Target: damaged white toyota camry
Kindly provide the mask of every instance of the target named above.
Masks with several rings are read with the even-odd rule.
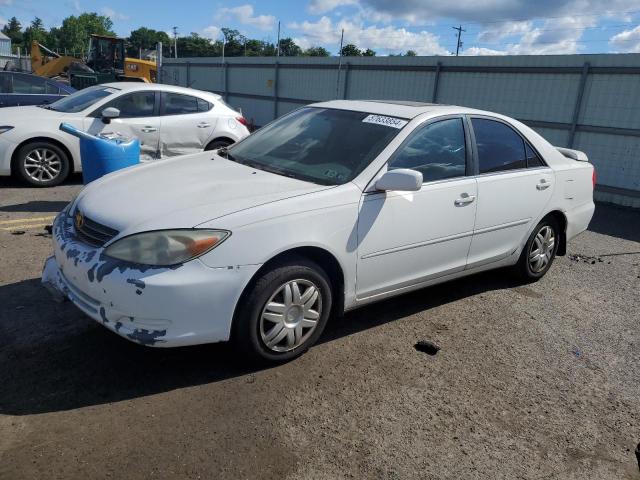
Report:
[[[586,229],[593,213],[594,169],[582,152],[554,147],[522,123],[501,115],[461,107],[386,101],[332,101],[301,108],[279,119],[230,148],[130,168],[109,175],[87,186],[54,221],[54,255],[46,261],[42,281],[51,291],[72,301],[83,312],[123,337],[147,346],[168,347],[234,340],[252,356],[269,360],[288,360],[302,353],[318,340],[330,316],[395,295],[485,270],[511,265],[527,281],[539,279],[548,271],[556,255],[564,255],[567,241]]]

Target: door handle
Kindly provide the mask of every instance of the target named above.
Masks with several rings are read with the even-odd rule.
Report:
[[[142,127],[141,130],[144,133],[152,133],[157,131],[157,128],[148,126],[144,127]]]
[[[537,185],[536,186],[537,190],[541,191],[546,189],[550,187],[551,185],[545,179],[541,179]]]
[[[198,129],[199,128],[207,128],[211,126],[211,124],[204,122],[197,124]]]
[[[474,195],[468,195],[467,193],[463,193],[460,197],[454,201],[454,205],[457,206],[463,206],[471,203],[475,200],[476,196]]]

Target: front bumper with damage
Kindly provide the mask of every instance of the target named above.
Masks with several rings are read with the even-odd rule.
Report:
[[[109,329],[127,339],[147,346],[168,347],[225,341],[229,339],[234,310],[243,289],[257,270],[259,265],[210,268],[197,259],[175,267],[151,267],[120,262],[104,255],[102,248],[96,248],[83,243],[76,238],[71,217],[64,212],[54,220],[53,231],[54,254],[45,261],[42,277],[43,285],[58,299],[69,299],[83,312]]]

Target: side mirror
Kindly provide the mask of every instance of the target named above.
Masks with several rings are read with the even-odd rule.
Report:
[[[407,169],[396,169],[385,172],[375,183],[375,189],[383,191],[393,190],[396,191],[420,191],[423,181],[423,177],[422,173],[415,170]]]
[[[102,120],[105,124],[109,124],[111,120],[111,119],[118,118],[120,115],[120,110],[114,107],[108,107],[101,111],[101,114]]]

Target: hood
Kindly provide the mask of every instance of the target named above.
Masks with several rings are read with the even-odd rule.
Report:
[[[0,109],[0,118],[3,124],[6,122],[7,124],[15,126],[20,123],[33,123],[34,118],[41,119],[49,119],[66,117],[67,114],[63,112],[59,112],[36,106],[19,106],[15,107],[7,107]]]
[[[76,202],[77,207],[86,217],[120,231],[124,235],[150,230],[170,228],[191,228],[205,222],[256,206],[300,195],[331,188],[262,171],[233,162],[218,156],[211,151],[158,161],[121,170],[92,183],[83,190]]]

